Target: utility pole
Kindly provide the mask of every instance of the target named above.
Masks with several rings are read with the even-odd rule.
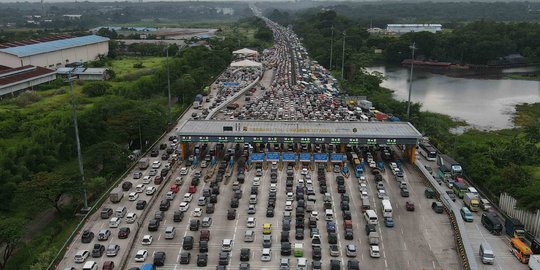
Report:
[[[414,41],[412,46],[410,46],[412,53],[411,65],[409,83],[408,99],[407,108],[407,121],[410,121],[410,114],[411,96],[413,80],[413,76],[414,58],[414,54],[416,49],[418,49],[415,47],[415,43]]]
[[[169,56],[168,52],[169,46],[167,46],[166,51],[166,58],[167,72],[167,76],[168,94],[168,126],[170,126],[172,122],[171,103],[171,98],[170,79],[170,75],[169,60]]]
[[[332,25],[331,29],[332,33],[331,40],[330,57],[329,71],[330,70],[332,69],[333,55],[333,47],[334,31],[334,26]]]
[[[72,75],[70,71],[69,76],[70,89],[72,108],[72,114],[74,125],[76,142],[78,161],[82,184],[83,192],[84,207],[81,211],[85,212],[89,211],[88,203],[87,198],[86,188],[84,172],[82,156],[80,142],[78,126],[76,108],[76,104],[75,97],[73,89],[73,84]]]
[[[343,31],[343,42],[342,57],[341,74],[341,78],[343,81],[344,77],[344,57],[345,47],[346,31]]]

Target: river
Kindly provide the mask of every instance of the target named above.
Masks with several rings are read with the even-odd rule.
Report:
[[[521,103],[529,103],[540,102],[540,82],[523,80],[462,78],[451,77],[422,70],[414,70],[411,101],[422,103],[422,109],[429,111],[445,114],[460,120],[464,120],[473,127],[484,130],[495,130],[513,127],[512,116],[515,111],[515,105]],[[369,67],[367,71],[378,71],[385,75],[386,79],[380,86],[394,90],[394,96],[399,100],[408,100],[408,89],[409,69],[400,67]]]

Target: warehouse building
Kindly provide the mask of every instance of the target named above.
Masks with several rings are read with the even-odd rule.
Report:
[[[57,71],[41,67],[31,66],[23,66],[23,67],[8,69],[4,69],[0,71],[0,99],[9,94],[13,95],[17,92],[23,90],[29,89],[33,89],[34,86],[51,81],[56,79],[56,72]]]
[[[0,64],[12,68],[16,68],[30,65],[55,69],[74,62],[85,62],[94,60],[100,55],[106,55],[109,49],[108,44],[109,39],[107,38],[95,35],[90,35],[79,37],[66,37],[54,40],[47,41],[35,40],[9,43],[0,44]]]
[[[442,31],[442,25],[440,24],[387,24],[386,32],[388,33],[392,33],[401,34],[412,32],[420,32],[425,31],[429,32],[434,33],[441,31]]]

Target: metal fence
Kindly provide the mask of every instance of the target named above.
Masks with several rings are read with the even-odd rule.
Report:
[[[525,226],[528,232],[532,234],[536,237],[540,237],[540,210],[536,210],[536,212],[526,211],[528,210],[518,209],[516,206],[517,200],[511,196],[506,193],[502,193],[499,198],[499,206],[502,211],[507,215],[513,218],[520,220]]]

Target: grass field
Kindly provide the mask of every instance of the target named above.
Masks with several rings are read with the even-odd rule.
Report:
[[[162,63],[165,59],[164,57],[123,57],[122,59],[116,60],[111,61],[111,66],[116,74],[117,78],[121,78],[126,75],[141,72],[147,72],[148,70],[152,70],[160,67]],[[143,68],[135,68],[134,65],[142,62]]]

